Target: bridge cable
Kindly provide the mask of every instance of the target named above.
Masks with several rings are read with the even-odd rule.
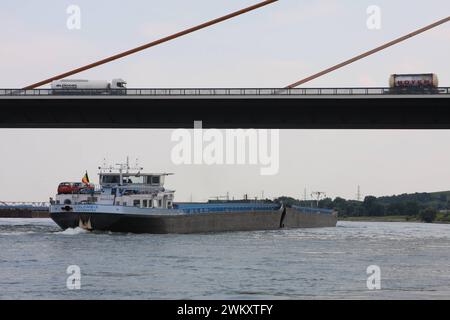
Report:
[[[364,53],[350,59],[346,61],[324,70],[287,86],[285,89],[291,89],[311,81],[336,70],[376,53],[411,38],[427,31],[443,24],[450,21],[450,16],[417,30],[404,36],[389,42],[383,45]]]
[[[78,68],[70,71],[33,84],[22,89],[26,90],[33,89],[49,83],[55,80],[58,80],[93,68],[110,62],[158,45],[175,39],[205,28],[219,23],[249,12],[278,1],[279,0],[267,0],[251,6],[237,11],[221,17],[190,28],[174,34],[149,43],[124,52],[112,56]]]

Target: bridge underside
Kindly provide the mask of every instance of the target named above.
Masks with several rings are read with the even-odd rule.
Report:
[[[450,129],[450,98],[436,98],[431,96],[418,98],[353,98],[291,98],[287,99],[269,98],[177,98],[148,99],[144,98],[128,99],[110,97],[106,99],[86,98],[82,99],[60,98],[56,99],[42,98],[8,98],[0,100],[0,128],[192,128],[194,120],[202,120],[204,128],[242,128],[319,129],[351,128],[372,129]]]

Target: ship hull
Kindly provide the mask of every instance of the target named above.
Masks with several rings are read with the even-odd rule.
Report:
[[[273,230],[283,228],[302,228],[335,227],[337,222],[337,214],[310,213],[295,209],[288,208],[284,210],[227,212],[185,214],[178,212],[174,214],[151,214],[103,212],[99,210],[95,212],[87,212],[80,210],[65,211],[61,210],[51,210],[50,217],[63,229],[80,227],[91,230],[132,233],[175,234],[203,233],[216,232],[240,231]]]

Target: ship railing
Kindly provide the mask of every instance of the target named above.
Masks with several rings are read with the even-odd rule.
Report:
[[[153,194],[164,191],[169,191],[164,188],[160,186],[156,186],[135,184],[130,184],[132,185],[99,185],[98,187],[100,191],[100,192],[105,190],[108,189],[115,189],[119,191],[119,193],[124,194]]]
[[[332,214],[336,211],[332,209],[318,208],[304,207],[293,205],[292,208],[306,213],[317,214]]]
[[[29,90],[19,89],[0,89],[0,96],[66,96],[169,96],[252,96],[323,96],[384,95],[450,95],[450,87],[428,88],[410,88],[400,89],[384,87],[339,87],[337,88],[233,88],[152,88],[114,89],[73,89],[69,90],[41,89],[33,89]]]
[[[248,203],[216,203],[212,204],[206,203],[202,204],[196,203],[175,203],[173,208],[181,210],[186,213],[202,213],[219,212],[242,211],[271,211],[280,209],[280,204]]]

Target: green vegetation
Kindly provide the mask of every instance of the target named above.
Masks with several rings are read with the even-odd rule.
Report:
[[[450,190],[443,192],[405,194],[390,196],[377,197],[371,196],[366,196],[363,201],[348,200],[338,197],[334,199],[329,198],[323,199],[318,202],[320,208],[336,209],[339,213],[339,217],[345,220],[400,221],[410,221],[439,222],[450,223]],[[288,205],[296,205],[308,207],[317,207],[317,201],[304,201],[288,197],[281,197],[277,199]]]
[[[431,208],[426,208],[428,209],[421,210],[419,214],[419,216],[420,220],[427,223],[431,223],[436,220],[437,212],[436,210]]]

